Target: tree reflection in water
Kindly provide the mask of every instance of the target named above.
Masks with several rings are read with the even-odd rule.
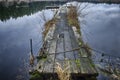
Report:
[[[45,8],[45,6],[51,5],[58,4],[60,3],[59,1],[54,2],[50,1],[52,2],[48,1],[49,2],[45,1],[41,1],[43,2],[35,2],[27,3],[23,2],[19,4],[15,3],[14,5],[7,7],[5,7],[1,2],[0,5],[0,20],[3,21],[7,21],[5,20],[12,18],[10,17],[15,18],[20,17],[25,15],[29,15],[34,13]],[[61,2],[62,5],[63,4],[66,2]]]

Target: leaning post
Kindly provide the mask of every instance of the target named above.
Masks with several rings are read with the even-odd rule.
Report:
[[[31,67],[33,67],[35,58],[34,59],[33,50],[32,43],[32,39],[30,39],[30,63]]]

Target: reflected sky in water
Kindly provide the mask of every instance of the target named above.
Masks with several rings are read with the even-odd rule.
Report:
[[[42,37],[41,32],[43,27],[44,22],[41,18],[41,12],[37,12],[37,13],[29,15],[29,16],[26,15],[22,17],[18,17],[17,19],[10,18],[9,20],[3,21],[5,22],[0,21],[0,80],[15,80],[17,75],[21,75],[21,73],[25,74],[23,70],[24,66],[24,62],[28,61],[28,58],[30,50],[29,43],[29,39],[32,38],[33,40],[33,47],[35,55],[36,55],[39,48],[41,44],[37,44],[42,40]],[[113,55],[120,56],[120,50],[119,52],[120,46],[120,9],[118,5],[112,4],[114,5],[102,4],[92,4],[92,7],[89,8],[84,11],[84,12],[88,12],[88,16],[87,14],[84,18],[81,18],[85,21],[85,25],[82,24],[82,31],[84,40],[89,43],[91,47],[101,51],[103,51],[109,54]],[[51,19],[53,12],[49,11],[46,11],[47,20]],[[23,77],[22,76],[23,79],[21,80],[27,80]]]
[[[41,36],[42,27],[44,23],[44,22],[41,18],[41,12],[38,12],[38,13],[30,15],[31,16],[26,16],[26,15],[22,17],[18,17],[17,19],[11,19],[4,22],[1,22],[0,20],[0,65],[1,63],[0,70],[0,80],[15,80],[15,76],[20,75],[19,73],[23,71],[22,69],[24,68],[24,64],[27,59],[28,62],[28,58],[30,50],[29,43],[29,39],[33,38],[33,43],[34,53],[36,54],[40,47],[41,46],[39,42],[42,40],[42,34]],[[47,20],[51,19],[53,12],[49,10],[47,11],[45,11]],[[49,14],[49,16],[46,15]],[[24,80],[23,78],[22,80]]]
[[[84,11],[86,13],[88,13],[88,15],[86,15],[83,19],[84,22],[85,20],[85,24],[82,24],[82,31],[84,40],[88,43],[91,48],[96,50],[102,52],[111,56],[118,57],[120,57],[120,50],[119,52],[120,46],[120,8],[119,6],[114,4],[110,5],[102,4],[96,4],[98,5],[93,4],[92,7],[89,8]],[[110,80],[109,77],[102,75],[104,74],[99,74],[98,79],[101,80]],[[99,54],[98,56],[100,56]]]
[[[96,4],[98,5],[93,5],[93,7],[86,9],[85,13],[86,12],[88,12],[88,15],[84,18],[86,22],[86,24],[82,27],[83,29],[84,36],[89,44],[90,44],[92,48],[93,46],[93,48],[106,53],[107,55],[107,53],[113,55],[120,56],[120,50],[119,52],[120,46],[120,8],[119,6],[114,4],[110,5],[102,4]]]

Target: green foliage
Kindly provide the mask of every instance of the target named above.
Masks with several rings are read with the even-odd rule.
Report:
[[[39,60],[48,58],[47,57],[47,55],[42,55],[44,56],[39,56],[35,57]]]
[[[43,55],[45,56],[37,56],[36,59],[37,57],[37,62],[41,60],[43,61],[47,60],[47,55]]]
[[[40,80],[42,77],[40,74],[36,69],[35,71],[31,73],[31,75],[30,80]]]
[[[78,59],[75,60],[77,66],[80,67],[80,60]]]

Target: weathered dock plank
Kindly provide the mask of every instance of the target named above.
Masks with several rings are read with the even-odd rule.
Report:
[[[81,67],[81,73],[85,75],[87,72],[88,75],[92,75],[97,76],[98,75],[96,70],[94,66],[93,67],[93,63],[91,63],[89,58],[80,58],[80,62],[81,66],[80,69]]]
[[[54,65],[54,61],[56,49],[57,40],[55,39],[54,39],[49,43],[51,43],[49,49],[47,59],[45,63],[45,67],[43,72],[53,73],[54,69],[53,67]],[[50,54],[50,55],[49,56],[49,54]]]
[[[66,59],[71,60],[75,60],[76,59],[74,55],[74,51],[70,51],[71,50],[73,49],[71,40],[68,30],[64,32],[65,38],[65,51],[69,51],[71,52],[65,52]],[[78,69],[76,63],[74,61],[70,61],[71,65],[70,67],[72,71],[70,72],[72,73],[78,71]]]
[[[63,38],[59,38],[58,41],[57,45],[56,54],[55,63],[59,63],[61,66],[61,68],[63,68],[64,62],[64,47]]]
[[[64,45],[65,43],[65,51],[69,51],[72,50],[72,47],[70,38],[69,33],[70,32],[66,31],[64,33],[65,37],[64,41],[65,41]],[[69,52],[65,52],[65,57],[68,59],[74,59],[74,56],[73,51]]]

